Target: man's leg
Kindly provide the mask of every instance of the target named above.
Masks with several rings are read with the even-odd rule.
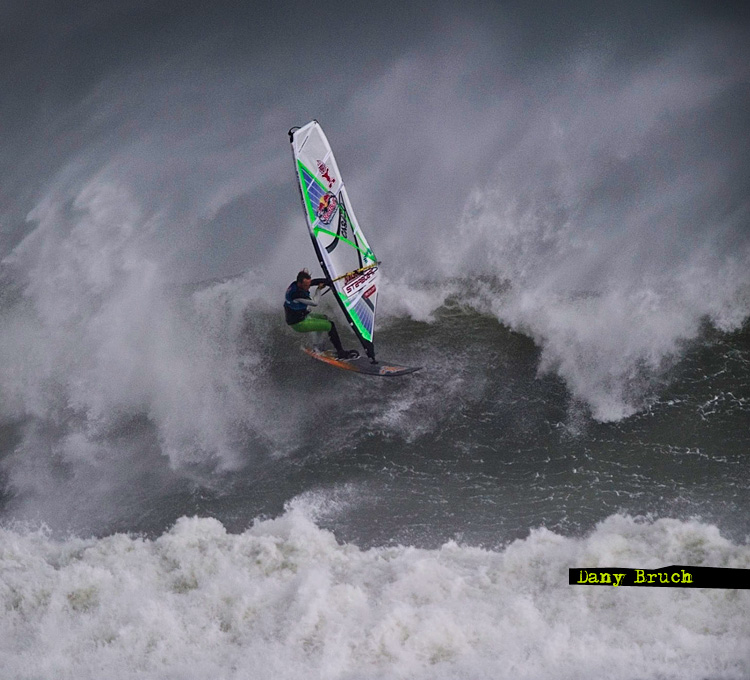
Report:
[[[327,332],[330,339],[339,356],[343,357],[346,353],[342,345],[335,325],[324,315],[315,313],[311,313],[302,321],[291,326],[296,332]]]
[[[331,320],[331,327],[328,335],[340,358],[348,355],[343,348],[342,344],[339,337],[335,324]]]

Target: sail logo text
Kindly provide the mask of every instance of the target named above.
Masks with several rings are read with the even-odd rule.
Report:
[[[373,267],[368,269],[359,276],[350,281],[347,281],[343,289],[344,293],[348,296],[352,295],[356,291],[364,285],[377,271],[378,267]]]
[[[347,239],[348,237],[347,218],[345,206],[343,198],[339,193],[339,202],[340,206],[339,219],[339,233],[342,238]]]
[[[336,178],[331,178],[329,169],[326,164],[321,161],[322,160],[317,160],[317,166],[322,178],[328,182],[329,189],[332,188],[336,181]]]

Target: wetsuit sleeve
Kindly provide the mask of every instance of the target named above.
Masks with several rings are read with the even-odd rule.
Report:
[[[327,278],[315,278],[311,280],[311,286],[316,286],[322,283],[327,285],[330,286],[329,279]]]
[[[318,306],[318,299],[320,294],[320,290],[316,290],[311,298],[305,297],[301,297],[293,298],[291,302],[295,302],[310,306]]]

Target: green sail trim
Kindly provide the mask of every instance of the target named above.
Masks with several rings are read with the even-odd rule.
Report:
[[[370,341],[372,340],[372,334],[365,328],[355,310],[351,308],[351,304],[346,296],[342,293],[338,292],[339,297],[345,306],[350,317],[365,340]]]
[[[301,128],[297,128],[290,131],[304,212],[318,258],[326,275],[338,281],[342,272],[376,266],[378,262],[353,214],[349,214],[348,203],[343,182],[340,177],[328,184],[319,175],[318,170],[322,162],[316,159],[322,156],[327,161],[329,155],[334,159],[330,146],[318,123],[314,121]],[[375,298],[364,300],[361,291],[354,291],[351,301],[344,291],[345,283],[334,283],[334,295],[348,323],[365,347],[370,358],[374,361],[373,339],[374,335]],[[319,198],[329,193],[334,194],[339,202],[338,229],[333,225],[324,223],[319,214]],[[338,191],[331,191],[337,181],[342,181]],[[308,139],[312,139],[314,143],[308,146]],[[378,282],[375,274],[372,282]],[[329,165],[336,166],[334,160]],[[328,219],[329,211],[324,217]],[[310,170],[317,165],[318,169]]]
[[[298,158],[298,171],[300,179],[300,184],[303,190],[304,200],[308,213],[310,224],[314,224],[317,219],[318,219],[309,196],[307,183],[303,179],[302,169],[303,170],[312,177],[315,182],[323,191],[327,192],[328,190],[309,168],[307,168]]]
[[[300,183],[303,190],[304,202],[308,212],[310,223],[314,224],[318,219],[308,193],[308,185],[303,179],[302,171],[306,172],[322,190],[327,191],[326,187],[320,182],[313,172],[312,172],[298,159]],[[362,254],[364,261],[376,262],[374,254],[370,248],[364,249],[360,247],[350,240],[341,236],[336,233],[317,225],[313,230],[313,234],[317,238],[318,234],[322,233],[342,241]],[[372,334],[367,330],[346,296],[342,292],[337,292],[347,310],[349,317],[365,340],[372,341]],[[347,220],[352,228],[355,233],[354,225]]]
[[[358,246],[353,242],[346,238],[341,236],[336,233],[321,227],[315,227],[313,231],[316,238],[319,233],[323,233],[339,240],[345,243],[360,252],[363,256],[365,260],[375,261],[374,255],[370,249],[365,250]]]

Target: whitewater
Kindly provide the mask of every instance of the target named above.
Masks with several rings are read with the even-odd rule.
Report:
[[[593,566],[633,563],[649,568],[667,562],[750,568],[750,550],[723,539],[715,528],[673,520],[639,522],[624,516],[610,517],[585,539],[570,539],[541,528],[497,552],[448,543],[433,551],[404,547],[362,549],[342,543],[310,521],[305,504],[293,504],[279,519],[258,521],[241,534],[229,534],[218,521],[206,518],[181,518],[172,529],[153,541],[118,534],[97,540],[52,540],[44,532],[2,533],[3,606],[1,655],[5,678],[249,677],[408,678],[714,678],[743,677],[750,661],[746,642],[750,633],[746,597],[736,591],[568,587],[567,570],[572,563]]]

